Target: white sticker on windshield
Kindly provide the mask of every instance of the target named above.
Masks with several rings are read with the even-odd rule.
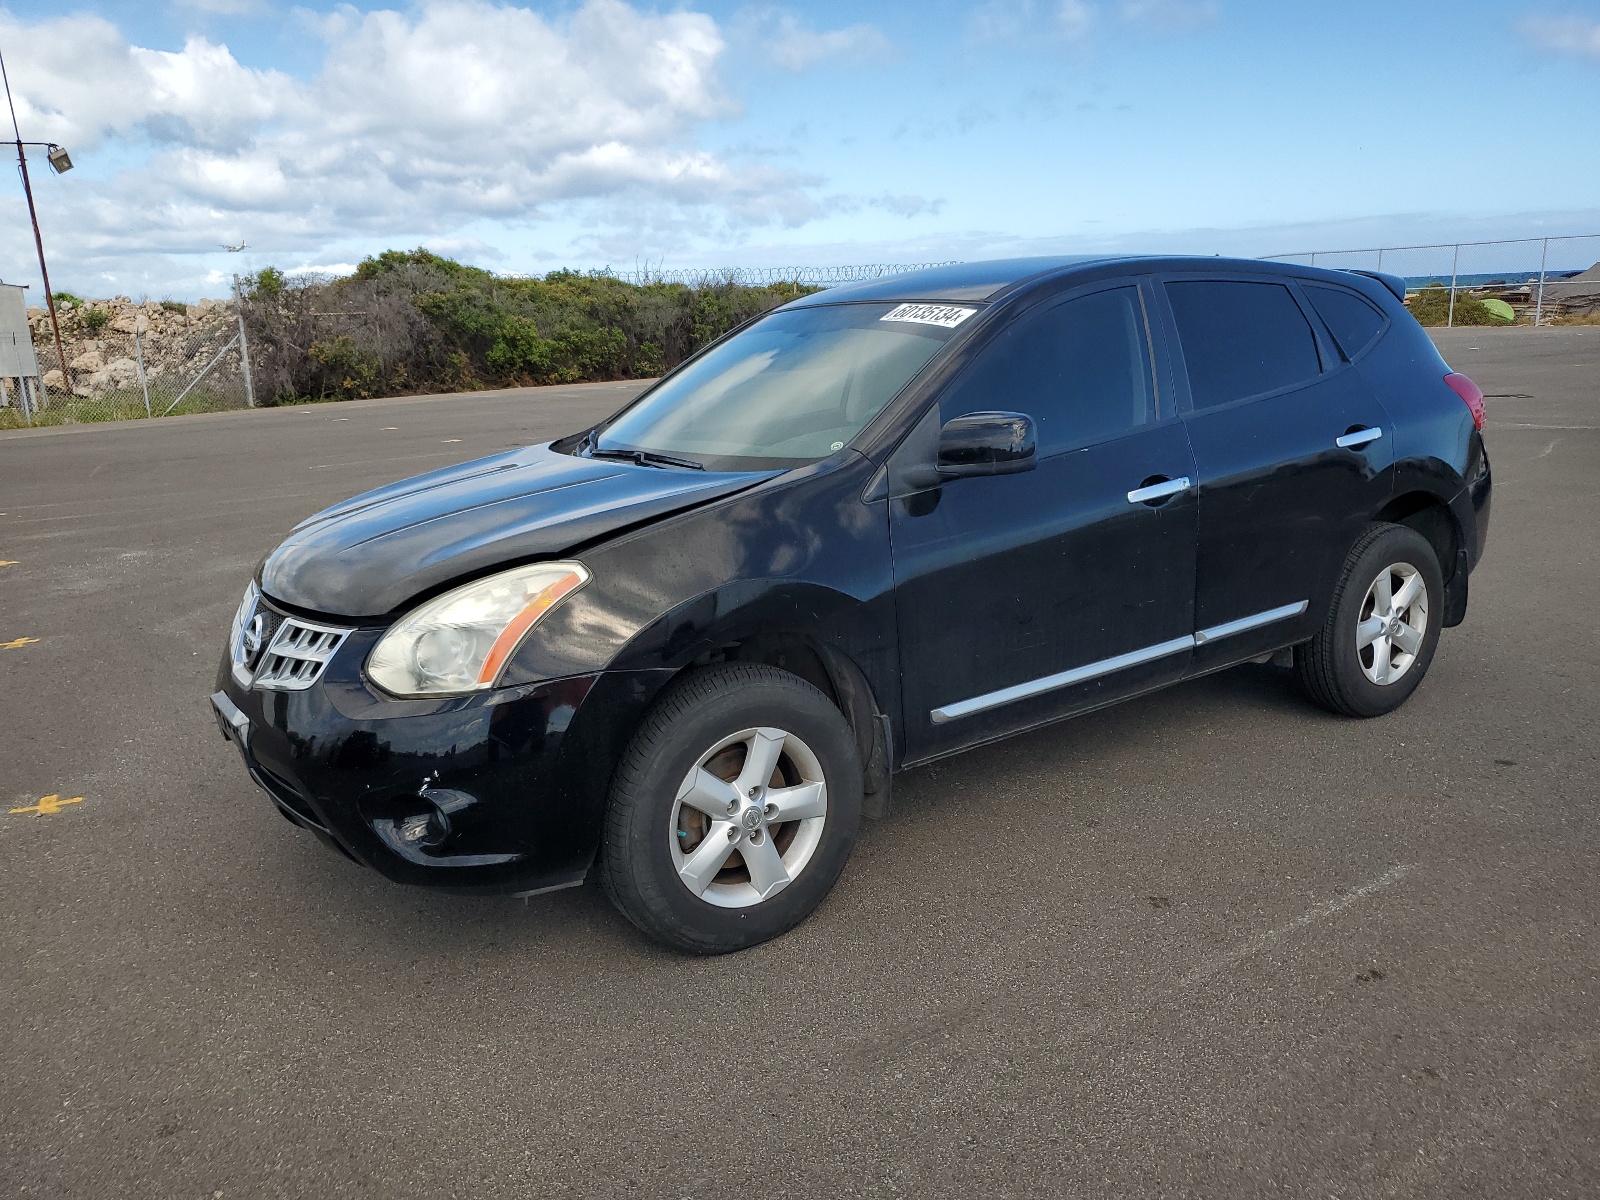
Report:
[[[957,326],[975,313],[976,309],[945,305],[908,303],[899,305],[879,320],[927,324],[948,328]]]

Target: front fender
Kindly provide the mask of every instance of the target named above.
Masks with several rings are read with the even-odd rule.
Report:
[[[725,646],[763,636],[790,635],[842,650],[854,659],[858,653],[886,649],[880,615],[870,612],[870,602],[813,582],[777,579],[737,581],[685,602],[640,630],[622,649],[612,664],[618,670],[681,668]]]
[[[543,619],[513,657],[502,680],[506,686],[600,671],[680,667],[719,644],[760,633],[800,633],[841,650],[858,662],[892,656],[894,644],[893,587],[886,502],[861,499],[872,465],[854,453],[807,467],[743,493],[645,526],[574,555],[591,571],[591,582]]]

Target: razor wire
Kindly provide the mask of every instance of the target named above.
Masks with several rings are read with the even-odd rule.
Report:
[[[667,270],[645,267],[629,271],[619,271],[608,268],[595,273],[601,277],[611,278],[637,286],[656,284],[676,284],[695,289],[719,286],[767,286],[791,284],[825,287],[890,277],[931,268],[956,265],[955,260],[941,262],[906,264],[865,264],[838,266],[785,266],[760,268],[740,267],[710,267]]]

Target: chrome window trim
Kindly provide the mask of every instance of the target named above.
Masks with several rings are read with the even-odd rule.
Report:
[[[933,709],[930,713],[930,721],[936,725],[1075,684],[1084,682],[1162,658],[1299,615],[1307,610],[1309,602],[1303,600],[1211,627],[1171,640]]]

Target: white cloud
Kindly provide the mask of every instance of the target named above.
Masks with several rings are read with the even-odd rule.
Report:
[[[1220,5],[1212,0],[1119,0],[1117,12],[1120,19],[1127,23],[1163,31],[1184,31],[1212,23],[1220,17]]]
[[[55,254],[88,266],[150,253],[199,254],[244,237],[264,254],[317,255],[337,240],[363,236],[448,236],[481,219],[526,223],[555,208],[590,205],[598,219],[649,228],[687,220],[698,229],[807,221],[818,209],[804,182],[769,166],[742,166],[696,146],[696,135],[707,122],[737,111],[716,77],[725,42],[714,20],[700,13],[640,11],[619,0],[587,0],[561,20],[489,0],[423,0],[405,12],[344,8],[305,20],[326,47],[322,70],[309,81],[242,65],[226,46],[192,36],[178,52],[130,46],[114,26],[96,17],[69,17],[26,25],[0,11],[0,41],[14,51],[12,81],[26,137],[58,141],[72,148],[80,168],[52,195]],[[145,160],[107,179],[93,169],[100,148]],[[846,36],[793,54],[854,53],[871,41],[863,35]],[[21,267],[9,248],[0,247],[0,267]]]
[[[981,40],[1008,41],[1037,38],[1074,43],[1086,42],[1102,25],[1107,9],[1123,24],[1164,32],[1186,31],[1208,24],[1220,17],[1220,5],[1214,0],[1117,0],[1113,3],[1092,3],[1088,0],[988,0],[974,9],[968,21],[974,35]]]
[[[908,219],[924,215],[937,215],[943,208],[946,202],[942,199],[930,199],[914,194],[895,194],[885,193],[869,201],[870,206]]]
[[[359,264],[347,262],[310,264],[285,269],[284,273],[289,276],[340,277],[354,274]]]
[[[217,149],[238,144],[293,100],[293,83],[286,75],[243,68],[225,48],[196,36],[179,52],[156,51],[128,45],[114,26],[96,17],[72,17],[32,26],[0,24],[7,44],[17,47],[9,66],[19,119],[31,138],[66,143],[81,151],[93,150],[106,138],[125,138],[140,132],[158,140]]]
[[[969,23],[974,36],[981,40],[1006,41],[1027,37],[1040,36],[1073,42],[1085,40],[1092,32],[1099,16],[1097,7],[1083,0],[987,0],[972,12]]]
[[[218,15],[251,15],[267,11],[270,6],[266,0],[169,0],[173,7]]]
[[[864,61],[888,56],[893,50],[891,43],[874,25],[859,23],[831,30],[815,31],[807,27],[793,13],[771,8],[757,8],[741,13],[735,27],[744,39],[757,42],[773,62],[784,69],[798,73],[824,61]]]
[[[1600,61],[1600,21],[1575,16],[1561,17],[1527,17],[1519,23],[1519,28],[1524,37],[1541,49]]]

